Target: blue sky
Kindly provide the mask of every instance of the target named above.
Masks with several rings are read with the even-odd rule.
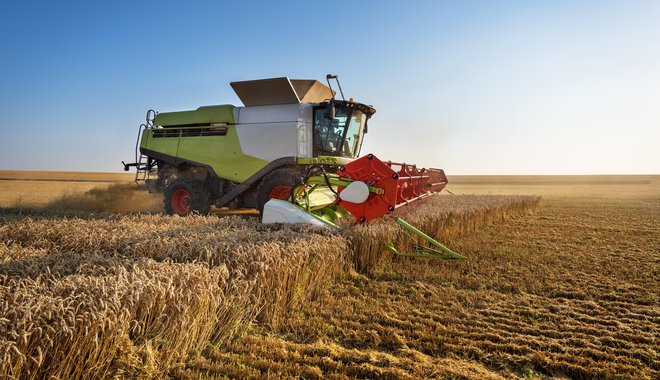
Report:
[[[378,108],[363,146],[363,153],[373,152],[379,157],[444,168],[449,174],[561,174],[660,173],[660,1],[436,1],[270,2],[191,1],[186,4],[138,1],[94,2],[63,2],[2,1],[0,11],[0,170],[121,171],[120,160],[131,160],[138,126],[147,110],[174,111],[212,104],[241,103],[227,84],[232,81],[281,76],[322,79],[326,73],[339,73],[346,95]]]

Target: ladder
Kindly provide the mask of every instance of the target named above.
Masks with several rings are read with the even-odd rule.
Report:
[[[138,184],[143,183],[148,179],[154,166],[151,158],[142,154],[139,148],[140,140],[144,129],[150,129],[154,127],[154,121],[157,113],[153,110],[148,110],[146,116],[146,122],[140,125],[138,131],[135,148],[135,159],[134,163],[127,164],[122,161],[124,165],[124,170],[128,171],[129,167],[133,165],[136,169],[136,172],[134,181]]]

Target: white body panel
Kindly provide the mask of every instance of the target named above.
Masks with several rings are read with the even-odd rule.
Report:
[[[262,220],[262,224],[279,223],[295,224],[298,223],[306,223],[322,227],[330,228],[330,226],[317,218],[307,213],[298,207],[285,200],[271,199],[264,206]]]
[[[271,105],[234,108],[234,119],[236,123],[236,130],[242,150],[245,154],[269,161],[288,156],[299,157],[312,157],[312,104],[283,104],[281,105]]]
[[[300,104],[298,116],[298,157],[302,157],[309,158],[313,157],[313,105],[308,103]]]

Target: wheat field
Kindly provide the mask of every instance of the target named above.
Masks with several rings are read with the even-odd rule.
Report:
[[[35,202],[14,199],[3,185],[4,208],[0,209],[0,378],[98,378],[121,377],[158,378],[330,377],[335,378],[499,378],[503,377],[650,378],[657,374],[658,326],[658,189],[657,182],[553,184],[512,183],[508,187],[465,179],[449,188],[458,195],[439,195],[400,211],[400,216],[469,257],[467,261],[443,261],[392,257],[382,246],[387,240],[404,249],[412,241],[388,218],[336,234],[303,226],[263,226],[253,216],[216,214],[183,218],[161,215],[158,200],[126,183],[102,182],[58,192],[52,191]],[[613,189],[629,186],[621,199],[611,196]],[[35,181],[5,180],[19,186],[34,186]],[[474,193],[542,194],[537,196]]]

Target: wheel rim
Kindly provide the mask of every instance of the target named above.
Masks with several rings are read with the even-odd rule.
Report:
[[[291,188],[285,185],[279,185],[274,188],[273,188],[269,194],[269,199],[276,199],[285,200],[289,198],[291,192]]]
[[[174,212],[180,215],[184,215],[188,214],[192,202],[192,198],[189,191],[182,189],[177,189],[172,195],[172,201],[171,201]]]

